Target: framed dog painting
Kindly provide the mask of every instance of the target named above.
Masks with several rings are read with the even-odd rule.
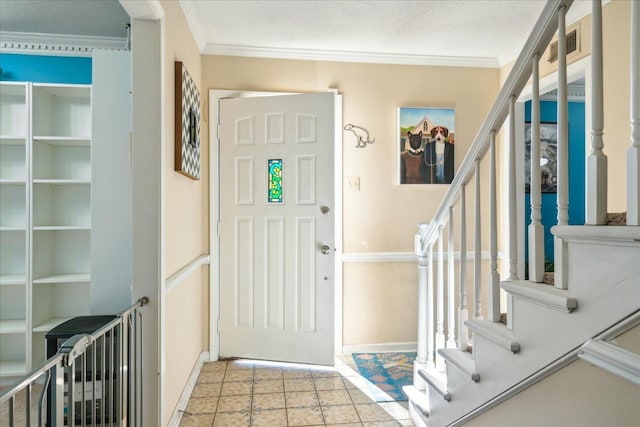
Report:
[[[453,180],[455,169],[454,157],[455,127],[455,110],[450,108],[428,108],[400,107],[398,111],[398,141],[399,145],[398,168],[398,184],[450,184]]]

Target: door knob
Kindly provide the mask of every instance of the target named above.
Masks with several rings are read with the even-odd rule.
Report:
[[[321,248],[321,252],[326,255],[330,253],[330,247],[327,245],[322,245]]]
[[[329,207],[325,206],[322,206],[320,209],[322,214],[325,215],[330,211]]]

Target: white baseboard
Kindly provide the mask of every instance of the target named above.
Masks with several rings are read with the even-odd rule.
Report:
[[[210,358],[208,351],[203,351],[199,356],[188,379],[178,402],[168,423],[168,427],[179,427],[183,412],[187,405],[200,373],[204,362],[208,362]]]
[[[417,342],[398,342],[396,343],[361,344],[351,345],[343,345],[342,350],[342,355],[348,355],[354,353],[364,353],[387,352],[413,352],[417,351]]]

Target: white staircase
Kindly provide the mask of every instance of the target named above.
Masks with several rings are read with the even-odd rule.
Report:
[[[602,103],[597,94],[602,91],[601,50],[601,4],[595,0],[592,18],[593,114],[592,151],[587,162],[587,192],[598,196],[596,201],[588,200],[586,218],[591,225],[567,225],[566,211],[567,187],[558,183],[558,224],[552,229],[555,239],[555,285],[542,284],[543,260],[536,245],[544,244],[539,234],[540,189],[531,185],[532,219],[529,267],[531,281],[521,279],[517,270],[517,253],[524,245],[516,240],[515,214],[506,220],[510,241],[508,251],[508,280],[499,280],[497,249],[496,135],[507,119],[509,130],[514,130],[514,101],[530,77],[534,77],[532,105],[539,102],[537,85],[539,53],[548,45],[554,32],[559,28],[559,122],[566,121],[566,63],[563,58],[564,16],[572,1],[556,0],[548,3],[467,155],[433,220],[421,225],[415,239],[419,268],[418,352],[414,372],[414,385],[404,389],[409,398],[411,418],[417,426],[460,425],[556,371],[579,357],[633,382],[640,383],[640,357],[606,342],[640,324],[640,226],[638,219],[640,144],[640,43],[637,39],[640,22],[640,4],[632,1],[631,142],[627,157],[627,226],[603,226],[606,207],[607,168],[602,166]],[[481,162],[488,152],[490,229],[482,228],[480,204],[482,190],[480,174]],[[475,186],[473,250],[467,257],[467,234],[466,185]],[[509,201],[509,212],[515,212],[515,155],[511,155],[504,171],[509,173]],[[558,123],[558,180],[562,180],[568,166],[561,153],[563,123]],[[482,233],[488,233],[490,245],[489,274],[482,272]],[[532,123],[532,159],[537,159],[535,151],[539,138]],[[448,238],[448,263],[446,271],[442,260],[446,234]],[[539,164],[531,163],[532,183],[539,175]],[[508,151],[514,153],[515,136],[509,131]],[[455,240],[460,242],[455,249],[461,253],[459,262],[453,257]],[[534,105],[532,109],[532,122],[540,117]],[[501,311],[506,311],[506,324],[500,322]],[[438,263],[433,262],[434,248],[438,250]],[[470,260],[474,265],[473,271],[466,272]]]

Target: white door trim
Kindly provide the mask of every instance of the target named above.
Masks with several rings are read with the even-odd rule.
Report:
[[[210,267],[209,306],[210,317],[209,334],[209,351],[210,361],[218,361],[219,349],[219,331],[218,327],[220,318],[219,301],[219,237],[218,233],[219,213],[219,195],[218,191],[219,171],[219,100],[226,98],[268,96],[286,95],[292,93],[233,90],[226,90],[210,89],[209,94],[209,159],[210,171],[215,167],[215,173],[211,172],[209,177],[210,201],[209,211],[210,247],[211,263]],[[336,116],[335,142],[334,146],[335,152],[335,186],[334,190],[335,204],[335,311],[335,350],[337,354],[342,352],[342,176],[342,96],[336,94],[335,112]]]

